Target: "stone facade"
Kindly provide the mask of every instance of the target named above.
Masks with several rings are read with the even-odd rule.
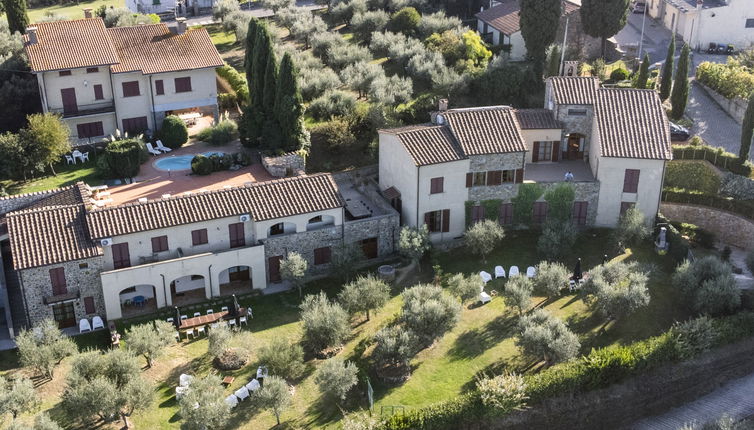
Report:
[[[281,178],[288,176],[297,176],[303,174],[305,171],[305,161],[303,157],[296,153],[290,153],[275,157],[262,156],[262,163],[265,168],[272,176]]]
[[[33,326],[46,318],[53,319],[53,306],[45,304],[45,299],[53,296],[49,270],[61,267],[64,269],[68,293],[78,293],[78,297],[70,299],[74,305],[75,317],[77,324],[79,320],[97,315],[105,318],[105,307],[100,278],[103,262],[101,256],[84,260],[67,262],[59,264],[32,268],[19,271],[19,277],[24,295],[24,299],[29,322]],[[85,310],[84,301],[86,297],[94,297],[95,314],[87,314]]]
[[[594,110],[592,105],[558,105],[555,111],[556,120],[562,124],[563,136],[564,138],[571,134],[579,134],[584,136],[584,158],[588,158],[588,154],[591,147],[591,137],[594,121]],[[569,115],[569,109],[578,110],[586,110],[586,115]],[[564,145],[561,145],[561,152],[566,150]]]
[[[478,203],[485,200],[500,199],[504,203],[510,202],[512,198],[518,194],[519,184],[506,183],[501,185],[491,186],[480,186],[470,187],[468,201]]]
[[[596,181],[592,182],[579,182],[571,183],[574,187],[575,194],[574,201],[577,202],[588,202],[587,213],[587,218],[586,225],[591,226],[596,222],[599,197],[600,183]],[[548,189],[553,188],[561,183],[539,183],[539,185],[543,187],[546,193]],[[538,201],[544,201],[544,195]]]
[[[316,274],[323,273],[329,268],[329,264],[314,265],[314,250],[318,248],[327,247],[337,248],[342,242],[342,226],[333,226],[311,231],[303,232],[278,236],[274,236],[261,240],[264,245],[266,260],[271,257],[280,256],[285,256],[290,252],[298,252],[307,260],[311,273]],[[268,261],[264,262],[267,268],[267,273],[269,273]]]
[[[686,204],[667,203],[663,202],[660,206],[660,212],[669,219],[673,221],[679,221],[694,224],[714,234],[716,238],[726,244],[733,245],[745,249],[754,249],[754,222],[735,214],[728,212],[708,207]]]
[[[344,239],[346,243],[353,243],[365,239],[374,237],[378,237],[378,257],[384,257],[390,255],[396,251],[398,236],[400,232],[399,217],[397,212],[389,214],[365,219],[346,222],[344,228]]]
[[[516,170],[524,167],[525,159],[525,152],[512,153],[477,155],[469,157],[470,161],[470,172],[478,172],[500,170]],[[511,183],[505,183],[501,185],[481,186],[473,186],[469,188],[468,201],[479,201],[493,199],[501,199],[504,201],[508,201],[518,193],[518,185]]]

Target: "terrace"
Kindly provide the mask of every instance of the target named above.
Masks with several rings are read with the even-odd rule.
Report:
[[[573,182],[594,182],[595,180],[588,163],[580,160],[565,160],[560,162],[550,163],[532,163],[526,164],[524,174],[524,182],[544,183],[553,182],[564,182],[566,173],[570,171],[573,175]]]

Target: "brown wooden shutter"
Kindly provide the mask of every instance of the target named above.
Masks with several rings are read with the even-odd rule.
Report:
[[[449,232],[450,213],[450,209],[446,209],[442,210],[442,232]]]
[[[467,173],[466,176],[466,186],[467,188],[472,187],[473,181],[473,174],[471,173]]]
[[[155,84],[156,95],[164,95],[164,84],[163,80],[157,80],[156,79]]]
[[[502,171],[500,170],[495,170],[497,171],[492,171],[488,172],[487,179],[487,185],[500,185],[502,182]]]
[[[50,278],[52,287],[52,294],[54,295],[67,294],[67,289],[64,268],[60,267],[60,268],[49,269]]]
[[[93,87],[95,98],[96,100],[100,100],[104,99],[103,89],[102,85],[96,83]]]
[[[426,212],[424,215],[424,224],[428,226],[429,230],[432,231],[431,220],[431,212]]]
[[[560,142],[558,141],[553,141],[552,144],[552,161],[555,162],[559,160],[560,148]]]
[[[638,184],[639,180],[640,170],[634,169],[626,169],[624,176],[624,183],[623,192],[632,193],[636,193],[638,190]]]
[[[94,298],[91,296],[89,296],[84,298],[84,305],[86,314],[93,314],[97,311],[95,309]]]
[[[521,169],[516,169],[515,178],[515,183],[522,183],[523,181],[524,176],[524,172],[523,168],[519,168]]]
[[[130,267],[130,255],[128,245],[128,243],[121,243],[112,245],[113,265],[115,269]]]
[[[532,162],[538,162],[539,160],[539,152],[540,142],[535,141],[533,143],[532,158]]]
[[[499,220],[498,220],[500,224],[505,225],[512,224],[513,207],[512,203],[502,203],[500,209]]]
[[[240,247],[245,245],[244,231],[244,227],[242,222],[237,223],[229,224],[229,232],[230,246],[231,248]]]

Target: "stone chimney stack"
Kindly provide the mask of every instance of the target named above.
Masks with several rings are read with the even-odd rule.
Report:
[[[440,99],[438,103],[438,111],[441,112],[447,111],[448,109],[449,102],[448,99],[442,98],[444,99]]]
[[[84,13],[84,17],[87,19],[89,19],[93,18],[92,9],[93,8],[85,8],[83,9]]]
[[[37,27],[33,26],[31,27],[27,27],[26,32],[30,44],[35,44],[38,42],[37,35]]]
[[[185,33],[187,29],[186,18],[184,17],[179,17],[177,18],[176,19],[177,25],[177,29],[176,31],[178,35],[184,34]]]

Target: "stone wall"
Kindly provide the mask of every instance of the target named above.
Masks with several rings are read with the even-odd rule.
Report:
[[[266,170],[273,176],[280,178],[290,176],[297,176],[305,173],[305,161],[303,157],[296,153],[289,153],[275,157],[262,156],[262,163]]]
[[[743,120],[747,107],[747,101],[739,97],[732,99],[728,99],[709,87],[696,80],[695,79],[695,84],[697,84],[727,113],[739,124],[743,124]]]
[[[396,250],[397,242],[400,229],[398,212],[380,216],[346,222],[344,228],[344,239],[346,243],[353,243],[365,239],[373,237],[378,237],[378,257],[382,258],[393,254]]]
[[[470,156],[470,172],[479,172],[499,170],[515,170],[523,168],[525,153],[521,152],[515,153],[493,154]],[[500,199],[507,202],[518,193],[518,185],[511,183],[505,183],[500,185],[482,186],[473,186],[469,188],[468,200],[473,201],[477,201],[493,199]]]
[[[105,318],[105,308],[100,277],[104,260],[100,257],[32,268],[18,271],[30,324],[35,325],[45,318],[53,318],[53,307],[44,303],[44,298],[52,296],[52,288],[49,271],[54,268],[63,267],[64,269],[68,292],[79,291],[79,297],[74,302],[74,308],[77,321],[97,315]],[[86,314],[84,304],[84,297],[94,297],[95,314]],[[86,264],[88,267],[80,267],[80,264]]]
[[[561,123],[564,137],[572,133],[577,133],[585,136],[584,150],[584,156],[588,158],[588,152],[591,148],[591,135],[593,126],[594,114],[593,106],[589,105],[558,105],[557,109],[555,109],[556,119]],[[583,116],[573,115],[568,115],[568,109],[586,109],[587,113]],[[561,152],[566,150],[565,146],[561,144]]]
[[[704,206],[685,204],[667,203],[663,202],[660,206],[660,212],[670,220],[694,224],[714,234],[717,239],[727,244],[746,249],[754,249],[754,222],[735,214],[728,212]]]
[[[334,249],[340,246],[342,242],[342,226],[333,226],[317,230],[278,236],[273,236],[260,241],[264,243],[266,266],[268,257],[281,256],[285,256],[290,252],[298,252],[308,261],[309,265],[310,273],[317,274],[326,272],[330,264],[314,265],[314,249],[330,246]]]

